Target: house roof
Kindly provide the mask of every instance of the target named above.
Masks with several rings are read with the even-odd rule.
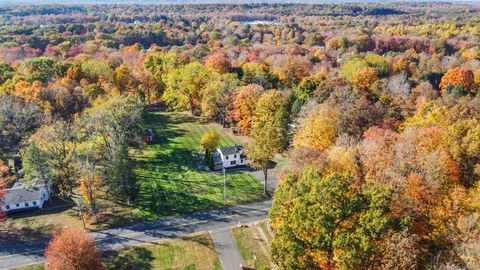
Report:
[[[31,189],[27,189],[23,187],[18,187],[14,188],[8,189],[4,197],[3,202],[6,205],[15,204],[19,204],[21,203],[40,199],[42,193],[40,188],[38,187],[32,187]]]
[[[218,149],[221,153],[223,156],[237,154],[241,154],[243,151],[244,147],[238,145],[236,146],[221,148]]]

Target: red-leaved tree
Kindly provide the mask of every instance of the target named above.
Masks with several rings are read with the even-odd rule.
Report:
[[[2,202],[6,193],[6,186],[13,181],[14,181],[14,178],[10,172],[10,170],[3,160],[0,159],[0,203]],[[6,214],[0,207],[0,222],[4,221],[6,218]]]
[[[84,230],[67,228],[54,235],[53,239],[49,243],[45,253],[47,268],[51,270],[95,270],[104,269],[101,259],[101,254],[97,250],[91,237]]]

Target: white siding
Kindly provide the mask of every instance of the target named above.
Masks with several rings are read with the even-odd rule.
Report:
[[[221,158],[222,162],[224,168],[230,168],[238,166],[247,164],[246,160],[241,160],[241,154],[234,154],[226,156],[223,155],[219,149],[217,151],[219,154]],[[232,164],[232,161],[234,161],[234,164]]]
[[[7,206],[2,203],[1,208],[4,211],[8,211],[25,209],[30,208],[43,208],[44,202],[48,200],[48,194],[45,189],[44,187],[40,187],[41,192],[40,193],[40,198],[36,199],[37,200],[24,201],[20,203],[16,204],[9,204],[9,209],[7,209]]]

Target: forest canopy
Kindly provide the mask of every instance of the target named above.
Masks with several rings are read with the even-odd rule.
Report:
[[[24,179],[53,179],[52,191],[66,199],[79,191],[92,215],[96,216],[95,189],[106,189],[112,198],[127,205],[134,203],[140,189],[131,152],[143,145],[145,112],[150,108],[186,112],[206,123],[213,123],[247,137],[246,153],[253,161],[252,165],[267,174],[273,159],[279,155],[286,160],[282,170],[277,172],[280,182],[269,217],[274,236],[270,253],[272,261],[282,269],[480,269],[480,263],[480,40],[480,5],[428,3],[342,4],[93,5],[1,6],[0,13],[0,137],[2,184],[11,186],[15,173],[4,165],[4,159],[19,155],[25,160]],[[213,130],[202,138],[204,150],[214,150],[218,137]]]

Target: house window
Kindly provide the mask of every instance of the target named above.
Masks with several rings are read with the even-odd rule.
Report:
[[[37,205],[37,202],[35,201],[34,200],[32,204],[35,206]]]
[[[229,156],[227,155],[226,155],[225,158],[227,161]]]
[[[25,203],[25,207],[28,207],[29,205],[29,203]]]
[[[237,156],[238,155],[234,154],[234,158],[237,158]]]
[[[234,160],[233,162],[232,160],[230,164],[232,165],[236,165],[236,161]]]
[[[8,205],[6,205],[6,209],[9,210],[10,208],[10,206]]]

